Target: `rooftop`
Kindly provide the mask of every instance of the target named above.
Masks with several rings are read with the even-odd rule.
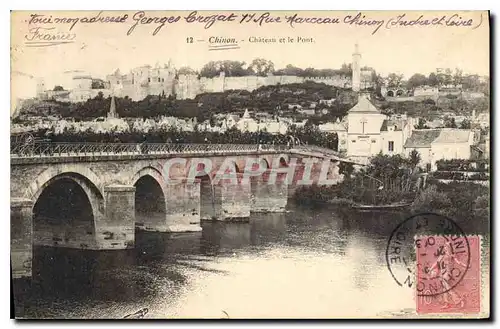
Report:
[[[364,96],[360,96],[356,105],[347,112],[350,113],[367,113],[380,114],[381,112],[371,103],[369,99]]]
[[[441,129],[440,132],[439,136],[434,141],[434,143],[464,143],[469,141],[471,130],[461,129]]]
[[[425,129],[423,130],[414,130],[410,137],[406,141],[404,148],[419,148],[430,147],[432,142],[439,136],[440,130]]]
[[[459,129],[453,129],[450,128],[446,129],[432,129],[414,130],[410,137],[407,140],[404,146],[406,148],[420,148],[431,147],[431,143],[443,143],[448,144],[461,143],[465,143],[469,141],[471,130]]]
[[[395,127],[394,130],[397,131],[401,131],[402,129],[405,125],[405,120],[401,119],[395,119],[389,120],[391,119],[387,119],[385,120],[384,120],[381,127],[381,131],[388,131],[388,127],[390,126],[394,126]]]

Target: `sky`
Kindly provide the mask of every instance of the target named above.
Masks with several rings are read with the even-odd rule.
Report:
[[[146,11],[142,18],[181,16],[178,22],[165,24],[154,36],[153,32],[161,23],[141,24],[139,18],[142,14],[133,11],[125,12],[112,11],[102,12],[98,17],[129,15],[122,23],[83,23],[81,19],[96,17],[99,12],[13,12],[11,19],[11,50],[12,92],[13,96],[32,93],[34,78],[44,78],[47,88],[68,82],[68,75],[63,72],[78,70],[100,79],[119,68],[123,74],[135,67],[147,64],[153,65],[167,63],[170,59],[175,67],[188,66],[198,70],[206,63],[213,60],[236,60],[249,62],[258,57],[271,60],[277,69],[290,64],[300,67],[329,68],[338,68],[344,63],[350,63],[355,43],[359,44],[362,66],[370,66],[383,75],[393,72],[401,74],[408,78],[415,73],[429,74],[439,68],[461,68],[465,73],[489,74],[489,29],[487,12],[442,12],[344,11],[270,12],[271,18],[281,17],[281,22],[260,22],[238,23],[244,13],[249,13],[259,17],[265,12],[233,12],[237,18],[233,21],[216,21],[208,29],[205,22],[186,23],[185,19],[191,12]],[[420,21],[436,19],[445,16],[455,22],[471,20],[473,26],[445,26],[444,21],[438,26],[403,26],[392,24],[404,13],[402,20],[414,20],[423,15]],[[40,41],[41,33],[59,35],[72,34],[74,42],[53,46],[31,47],[27,41]],[[239,49],[209,50],[209,37],[235,38],[239,45]],[[294,23],[293,28],[283,17],[295,15],[302,18],[339,18],[340,24]],[[71,24],[55,23],[55,18],[80,18],[70,31]],[[249,37],[275,38],[276,43],[251,43]],[[42,18],[52,18],[52,23],[30,22],[31,14],[38,14]],[[222,14],[227,18],[232,12],[197,12],[196,17]],[[365,23],[371,23],[375,25],[360,24],[359,20],[351,21],[359,12]],[[297,37],[313,39],[314,43],[297,43]],[[294,43],[280,43],[279,38],[294,39]],[[128,36],[128,30],[138,23]],[[186,42],[192,36],[193,43]],[[374,32],[380,23],[380,28]]]

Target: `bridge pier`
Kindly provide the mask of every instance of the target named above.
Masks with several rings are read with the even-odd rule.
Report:
[[[194,232],[201,231],[200,220],[200,181],[198,180],[188,183],[186,179],[182,179],[167,183],[165,189],[166,209],[165,229],[160,231],[169,232]]]
[[[255,177],[251,177],[251,212],[284,212],[288,201],[288,186],[286,178],[286,174],[284,174],[280,171],[274,169],[270,169],[261,176]],[[270,181],[270,177],[274,175],[277,178],[273,181]]]
[[[112,185],[104,187],[105,211],[105,216],[101,219],[96,219],[96,240],[98,249],[120,249],[133,248],[135,239],[135,187],[126,185]]]
[[[250,216],[250,183],[248,179],[243,180],[243,173],[236,173],[232,179],[222,179],[218,182],[210,186],[206,185],[201,189],[201,220],[211,220],[230,221],[247,220]]]
[[[243,173],[236,173],[236,179],[230,182],[221,182],[218,187],[220,189],[221,207],[220,220],[226,221],[235,220],[248,220],[250,216],[251,201],[250,194],[251,194],[250,187],[250,181],[243,179]]]
[[[33,215],[33,203],[31,199],[17,198],[11,198],[11,256],[12,276],[14,279],[32,276],[32,249],[33,225],[32,221]]]

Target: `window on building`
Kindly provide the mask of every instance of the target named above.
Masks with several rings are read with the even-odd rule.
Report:
[[[374,139],[371,140],[372,143],[376,143],[376,140]]]
[[[158,82],[161,82],[161,78],[158,78]]]
[[[357,140],[352,140],[352,143],[355,143],[356,141]]]
[[[151,78],[148,78],[148,82],[151,82]]]
[[[394,141],[389,141],[388,144],[388,151],[390,152],[394,151]]]

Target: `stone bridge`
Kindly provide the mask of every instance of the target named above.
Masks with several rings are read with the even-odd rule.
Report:
[[[42,143],[26,146],[18,146],[11,149],[11,258],[14,277],[31,276],[32,245],[101,250],[134,248],[135,230],[167,232],[191,232],[201,230],[200,220],[245,220],[254,212],[284,212],[289,195],[301,184],[322,183],[334,184],[342,178],[338,171],[338,163],[347,160],[330,150],[310,146],[294,147],[270,145],[120,144],[67,144]]]

